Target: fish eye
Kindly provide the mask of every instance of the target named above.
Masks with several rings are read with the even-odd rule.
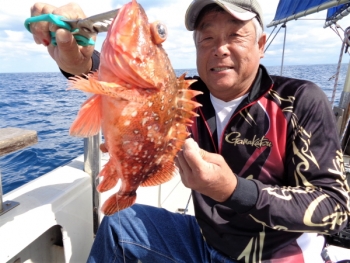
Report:
[[[158,21],[153,23],[150,26],[153,38],[154,43],[156,44],[160,44],[166,40],[167,36],[167,29],[165,25]]]
[[[167,36],[167,30],[165,26],[166,25],[164,25],[160,23],[157,24],[157,28],[158,34],[159,34],[161,38],[166,38]]]

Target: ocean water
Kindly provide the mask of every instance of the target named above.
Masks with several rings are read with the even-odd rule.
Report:
[[[67,90],[67,80],[59,73],[0,73],[0,128],[13,127],[34,130],[38,132],[38,143],[28,148],[0,157],[0,169],[2,176],[3,193],[6,193],[54,169],[67,163],[72,159],[83,153],[83,139],[69,136],[68,131],[71,124],[75,118],[80,106],[87,98],[85,94],[79,91]],[[333,75],[336,73],[337,65],[318,65],[284,66],[283,76],[305,79],[312,81],[319,85],[330,100],[334,85]],[[343,63],[338,82],[335,102],[337,106],[339,101],[346,75],[347,65]],[[178,76],[187,71],[187,76],[197,75],[196,69],[175,70]],[[271,74],[280,75],[280,67],[266,67]]]

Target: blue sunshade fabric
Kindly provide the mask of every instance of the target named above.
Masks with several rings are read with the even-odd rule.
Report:
[[[335,7],[329,8],[327,11],[327,16],[326,20],[332,20],[336,15],[340,13],[344,10],[350,6],[350,4],[342,4],[342,5]]]
[[[281,20],[298,13],[318,6],[324,3],[332,1],[330,0],[280,0],[275,16],[274,21]],[[337,7],[336,6],[337,10],[332,11],[332,16],[338,11],[344,9],[340,9],[342,5]],[[335,8],[330,8],[333,9]]]

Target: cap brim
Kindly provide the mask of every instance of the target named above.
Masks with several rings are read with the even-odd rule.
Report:
[[[213,3],[214,3],[220,6],[227,12],[237,19],[242,21],[246,21],[250,20],[255,17],[256,17],[256,13],[250,12],[244,9],[226,2],[222,2],[218,0],[203,0],[201,1],[193,1],[188,8],[186,12],[185,19],[185,24],[186,28],[190,31],[194,30],[195,23],[201,10],[207,5]]]

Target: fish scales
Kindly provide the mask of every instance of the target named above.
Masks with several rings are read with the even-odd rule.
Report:
[[[111,189],[121,180],[121,185],[118,191],[107,199],[101,209],[104,214],[110,215],[133,204],[136,199],[136,191],[139,186],[149,186],[161,184],[171,179],[176,171],[174,159],[188,135],[187,129],[196,115],[195,108],[201,106],[191,99],[201,93],[188,89],[193,81],[186,80],[184,74],[177,79],[168,57],[161,44],[166,39],[165,28],[160,22],[149,23],[144,9],[134,0],[122,7],[111,25],[102,47],[99,70],[84,77],[77,76],[70,79],[70,89],[77,89],[95,94],[84,103],[70,129],[70,135],[88,137],[97,134],[101,128],[104,135],[105,141],[100,147],[102,151],[109,153],[110,159],[100,172],[99,176],[102,180],[97,187],[97,191],[104,192]]]

